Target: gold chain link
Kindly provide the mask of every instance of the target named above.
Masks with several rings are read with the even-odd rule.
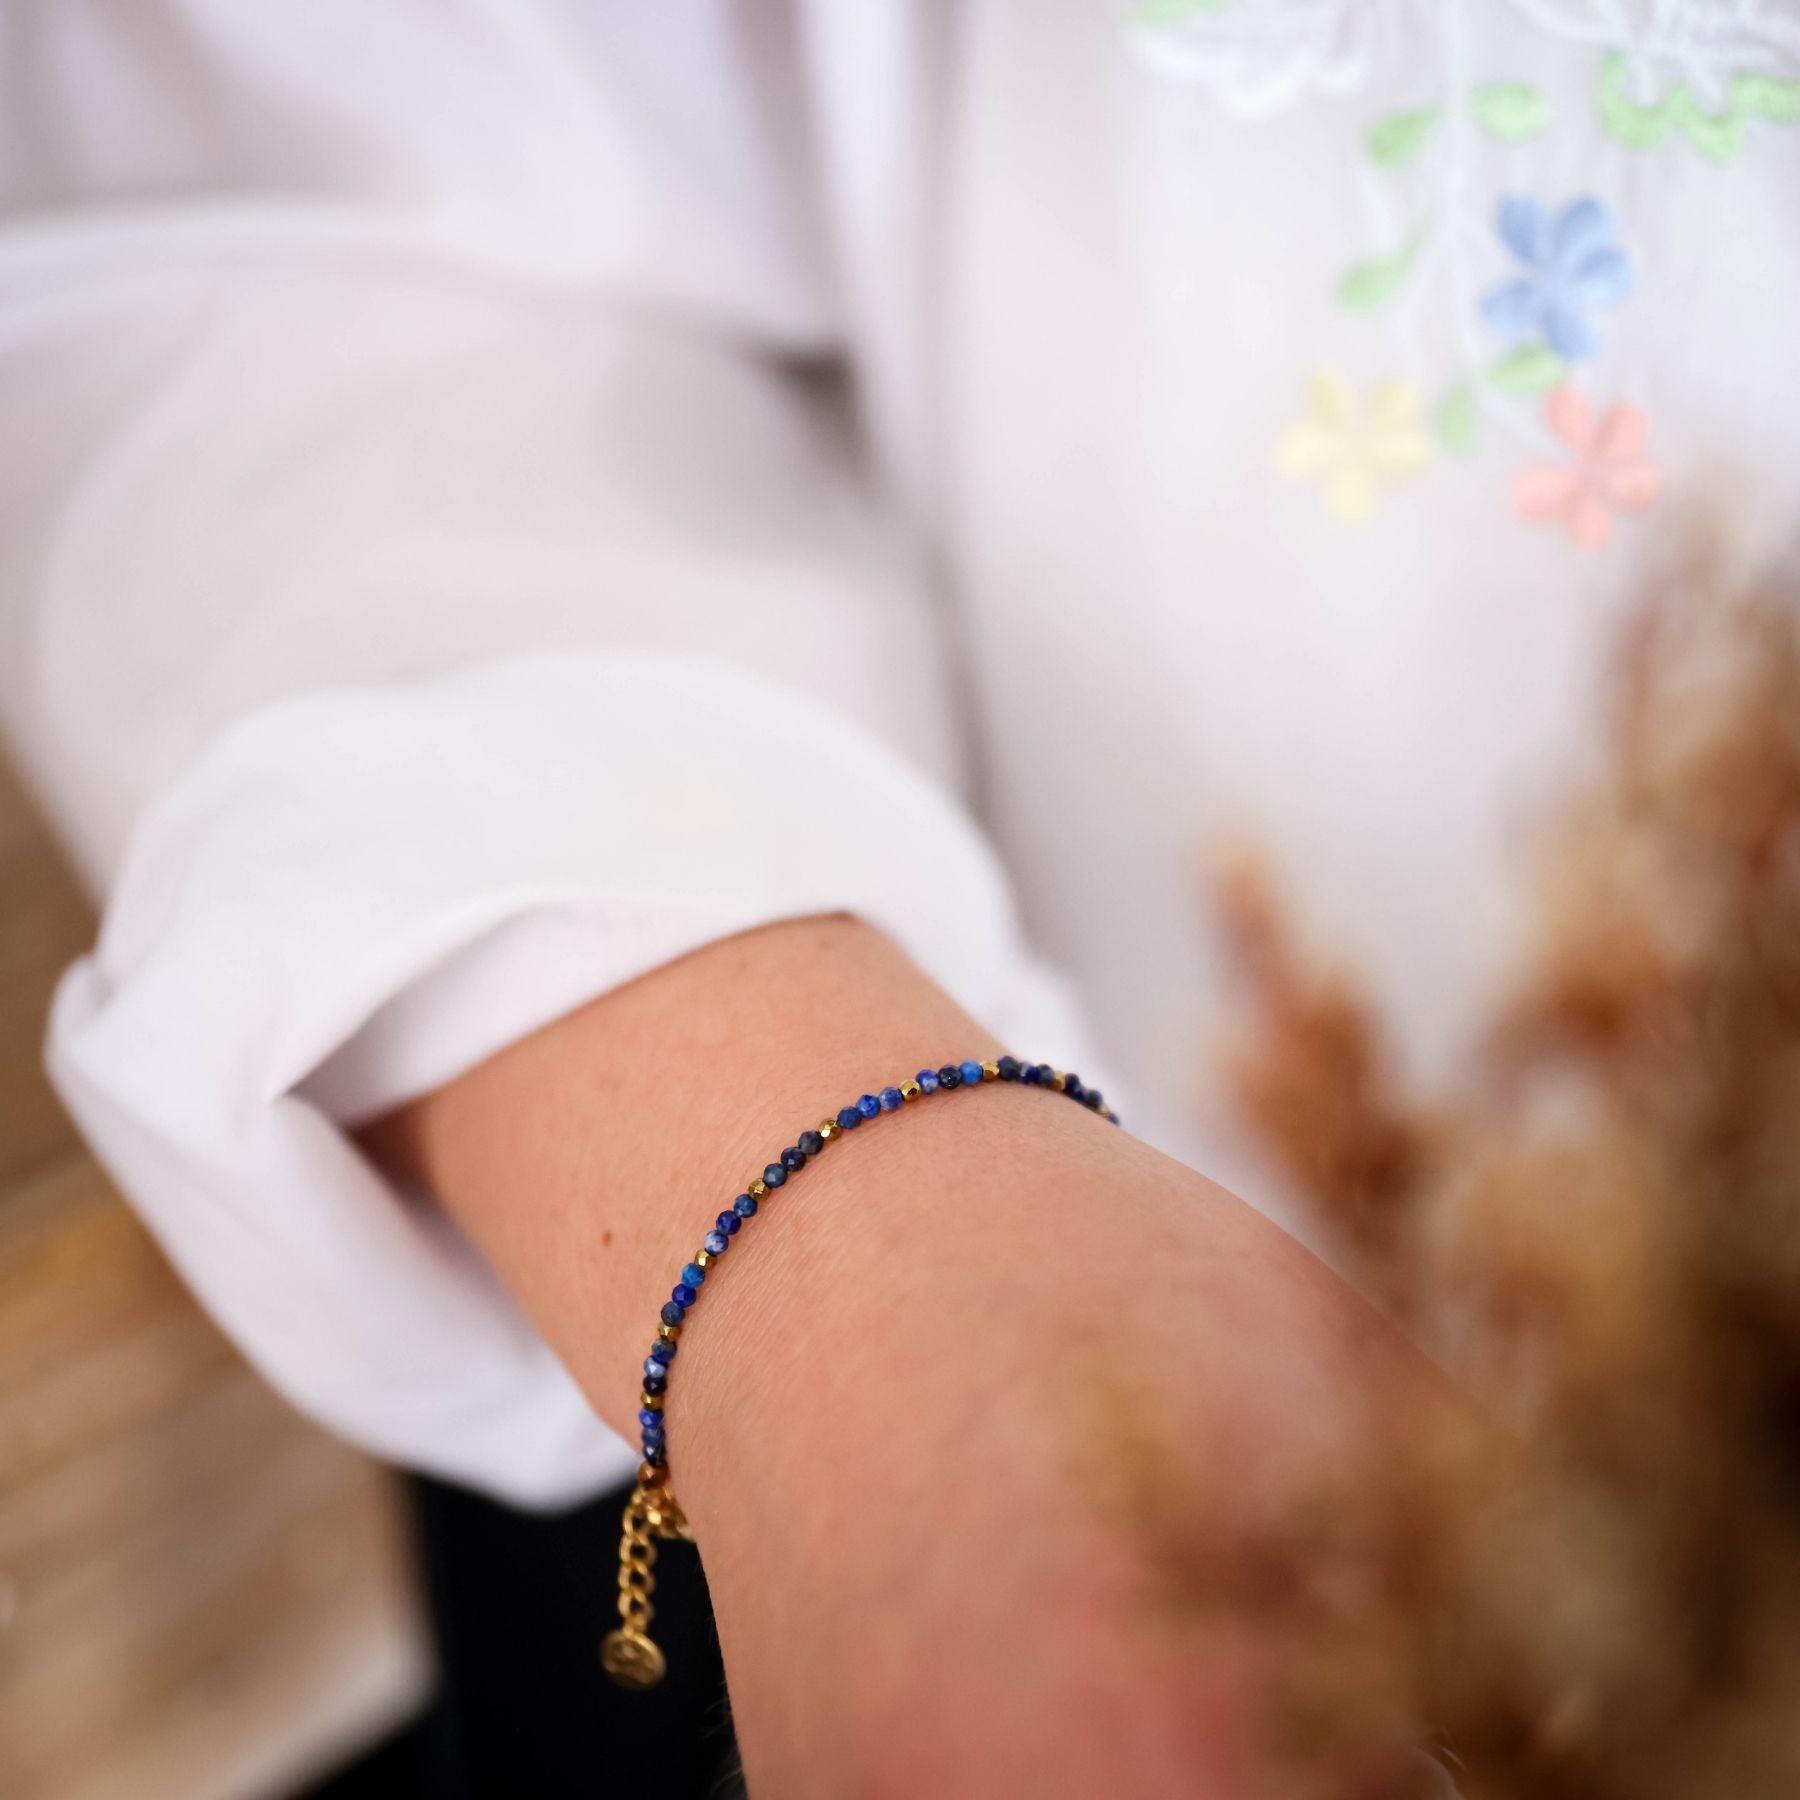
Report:
[[[613,1680],[626,1688],[645,1689],[658,1684],[667,1670],[664,1654],[648,1633],[654,1612],[651,1596],[654,1592],[657,1539],[692,1538],[678,1504],[656,1471],[640,1468],[637,1483],[624,1508],[619,1548],[618,1603],[620,1625],[602,1641],[602,1665]]]

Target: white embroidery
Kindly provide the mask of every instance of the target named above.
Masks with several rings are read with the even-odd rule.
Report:
[[[1536,24],[1559,36],[1624,56],[1629,98],[1640,107],[1657,104],[1677,88],[1686,88],[1707,111],[1722,112],[1731,102],[1733,78],[1748,75],[1793,76],[1800,68],[1800,9],[1790,0],[1513,0],[1513,4]]]
[[[1150,18],[1141,15],[1131,37],[1138,54],[1159,74],[1200,87],[1225,108],[1244,118],[1266,117],[1288,108],[1310,93],[1344,94],[1363,86],[1387,44],[1397,36],[1396,15],[1412,9],[1407,0],[1226,0],[1220,5],[1196,5],[1181,16]]]

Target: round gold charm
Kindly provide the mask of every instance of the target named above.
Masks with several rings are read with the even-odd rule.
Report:
[[[604,1670],[620,1686],[634,1690],[644,1690],[655,1686],[662,1680],[666,1671],[666,1660],[659,1646],[646,1635],[624,1628],[612,1630],[601,1642],[601,1659]]]

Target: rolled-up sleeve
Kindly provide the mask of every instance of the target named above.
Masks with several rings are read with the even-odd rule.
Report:
[[[11,123],[0,285],[0,699],[13,749],[105,907],[97,948],[65,977],[50,1028],[51,1070],[87,1135],[205,1303],[274,1382],[314,1415],[382,1453],[533,1504],[589,1493],[631,1462],[479,1259],[436,1214],[386,1190],[344,1129],[440,1083],[597,993],[719,936],[778,918],[845,910],[881,924],[971,1009],[1053,1052],[1071,1028],[1058,987],[1025,957],[998,862],[963,811],[942,629],[906,537],[884,517],[829,388],[803,367],[834,351],[829,282],[776,108],[737,91],[726,5],[673,69],[634,39],[613,93],[524,8],[350,4],[199,9],[147,0],[57,0],[16,31],[8,80],[37,82]],[[740,88],[791,78],[769,44],[738,70]],[[657,104],[710,81],[719,91],[696,143],[690,105]]]

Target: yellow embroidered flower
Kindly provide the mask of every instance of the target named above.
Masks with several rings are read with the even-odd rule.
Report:
[[[1433,446],[1422,417],[1422,401],[1416,384],[1406,379],[1380,380],[1364,396],[1338,376],[1317,376],[1309,385],[1306,414],[1283,434],[1276,449],[1276,468],[1289,479],[1321,479],[1328,508],[1338,519],[1357,520],[1367,517],[1382,490],[1422,472],[1432,458]]]

